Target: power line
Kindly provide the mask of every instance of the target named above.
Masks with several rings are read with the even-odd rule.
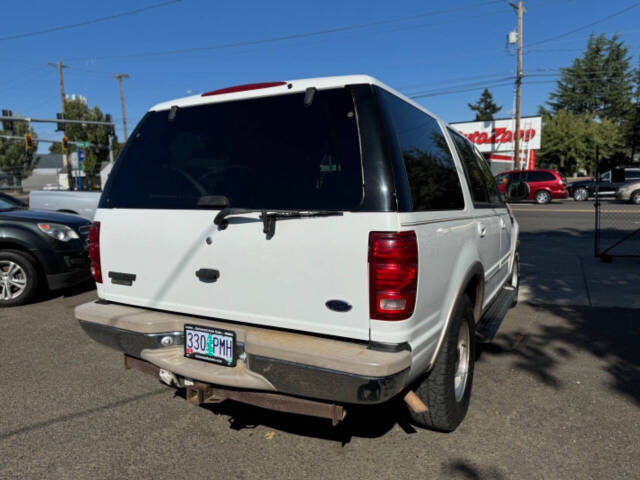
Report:
[[[410,96],[413,99],[445,95],[457,93],[463,93],[465,92],[479,90],[490,87],[496,87],[509,85],[513,86],[513,80],[507,82],[491,83],[487,83],[480,85],[473,86],[468,88],[459,88],[444,90],[435,90],[422,93]]]
[[[602,23],[610,19],[620,15],[640,6],[640,2],[638,2],[626,8],[602,18],[586,25],[577,28],[561,34],[542,40],[528,44],[527,48],[559,39],[573,34],[586,29],[590,28],[595,25]]]
[[[286,35],[261,39],[198,47],[170,50],[123,55],[114,55],[86,58],[69,58],[65,60],[69,61],[100,60],[119,59],[138,58],[169,55],[173,55],[205,51],[250,46],[305,38],[361,29],[376,26],[383,25],[426,17],[446,14],[460,11],[499,3],[503,3],[504,0],[493,0],[480,3],[467,4],[459,7],[442,10],[432,11],[423,13],[394,19],[342,26],[328,29]]]
[[[506,82],[492,83],[466,88],[455,88],[447,90],[438,90],[410,96],[410,98],[414,99],[438,96],[469,92],[491,87],[513,86],[513,81]],[[524,80],[523,85],[544,84],[555,83],[557,82],[554,80],[528,81]]]
[[[488,81],[490,80],[494,81],[497,79],[494,77],[499,77],[512,74],[508,71],[499,72],[499,73],[484,75],[469,76],[449,78],[431,82],[426,82],[396,87],[394,87],[398,90],[409,90],[427,86],[432,85],[445,84],[458,83],[462,80],[484,80]]]
[[[140,8],[102,17],[97,18],[73,24],[70,24],[53,27],[37,31],[29,32],[2,37],[0,37],[0,41],[10,40],[45,34],[79,27],[115,19],[126,16],[134,15],[149,10],[159,8],[182,1],[183,0],[170,0]]]

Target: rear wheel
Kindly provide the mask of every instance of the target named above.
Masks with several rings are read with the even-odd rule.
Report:
[[[419,426],[447,432],[454,431],[464,418],[468,409],[472,384],[475,358],[474,321],[472,305],[468,297],[464,296],[457,304],[434,366],[424,379],[417,386],[415,392],[428,408],[427,412],[417,413],[409,409],[412,420]]]
[[[551,195],[546,191],[542,190],[535,193],[535,199],[536,203],[541,204],[545,204],[551,202]]]
[[[630,202],[637,205],[640,205],[640,190],[635,190],[630,196]]]
[[[520,270],[519,254],[516,252],[512,268],[512,272],[511,276],[510,285],[515,291],[515,295],[512,304],[512,308],[516,306],[518,301],[519,288]]]
[[[32,299],[36,292],[38,280],[37,271],[33,262],[28,256],[21,252],[13,250],[0,251],[0,307],[21,305]]]
[[[579,188],[575,189],[572,196],[573,196],[574,200],[579,201],[586,201],[588,198],[588,191],[584,188]]]

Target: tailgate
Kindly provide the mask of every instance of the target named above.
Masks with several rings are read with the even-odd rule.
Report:
[[[229,228],[220,231],[212,222],[217,211],[182,210],[100,209],[96,217],[101,223],[100,237],[103,284],[98,285],[98,294],[102,299],[128,304],[241,322],[364,340],[369,340],[368,247],[369,232],[373,230],[394,230],[398,228],[397,213],[346,213],[342,216],[278,220],[274,237],[266,239],[258,213],[229,217]],[[116,283],[108,276],[112,272],[134,274],[136,279],[129,285]],[[351,305],[351,310],[340,312],[329,309],[326,304],[330,300],[340,300]],[[195,273],[201,269],[217,270],[220,276],[214,281],[201,280]]]

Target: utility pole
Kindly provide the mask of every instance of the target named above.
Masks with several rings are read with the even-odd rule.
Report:
[[[122,114],[124,141],[126,142],[128,138],[127,126],[126,119],[125,104],[123,92],[123,84],[121,80],[129,78],[129,75],[125,73],[120,73],[115,75],[114,74],[114,78],[118,79],[119,83],[120,95]]]
[[[59,86],[61,102],[61,109],[62,117],[64,120],[65,112],[65,97],[63,75],[63,68],[69,68],[69,66],[65,65],[60,61],[54,63],[50,62],[47,64],[50,66],[56,67],[58,72],[59,82]],[[63,159],[63,165],[68,177],[69,189],[73,188],[72,187],[72,175],[67,153],[63,151],[62,155]]]
[[[517,40],[517,61],[516,84],[516,113],[514,138],[514,168],[519,169],[520,167],[520,130],[521,108],[521,88],[523,75],[522,66],[522,52],[523,36],[522,31],[523,15],[526,11],[522,0],[518,0],[518,6],[511,2],[510,3],[518,15]]]

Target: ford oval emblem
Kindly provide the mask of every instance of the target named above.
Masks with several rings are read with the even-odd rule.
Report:
[[[351,310],[352,306],[348,303],[344,301],[340,300],[330,300],[326,302],[326,306],[331,310],[338,312],[346,312]]]

